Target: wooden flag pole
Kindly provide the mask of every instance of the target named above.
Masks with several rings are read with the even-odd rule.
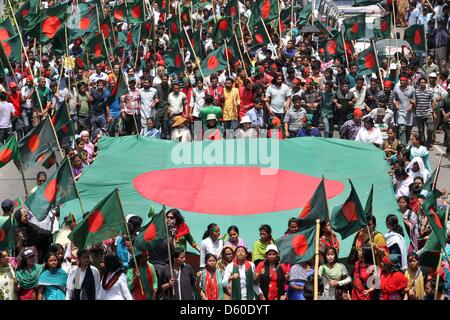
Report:
[[[378,76],[379,74],[381,85],[384,92],[384,83],[380,68],[377,54],[378,54],[375,44],[375,41],[373,40],[371,40],[371,43],[373,47],[375,55],[376,65],[378,72]]]
[[[188,41],[190,46],[195,60],[197,64],[201,75],[203,79],[205,78],[201,68],[201,62],[197,55],[196,54],[194,48],[188,35],[184,26],[182,26],[184,32],[186,36],[187,41]]]
[[[394,1],[392,1],[392,5],[393,19],[394,32],[395,44],[396,48],[398,48],[397,32],[396,21],[395,10]]]
[[[369,226],[367,224],[366,226],[369,237],[370,244],[371,248],[373,263],[373,264],[375,268],[374,273],[375,271],[375,277],[378,277],[378,267],[376,263],[376,259],[374,249],[374,245],[372,239],[372,237]]]
[[[273,49],[274,49],[276,57],[277,57],[278,60],[279,58],[277,51],[274,46],[272,39],[269,33],[262,17],[260,17],[261,20],[265,31],[268,37]]]
[[[349,63],[346,50],[345,39],[343,28],[341,28],[341,32],[343,45],[344,54],[348,70],[349,68],[350,70],[349,66]]]
[[[440,274],[442,262],[442,250],[446,255],[445,248],[441,248],[438,265],[437,268],[436,282],[435,291],[434,300],[438,300],[438,288],[440,280]],[[446,229],[448,219],[449,211],[449,207],[450,195],[445,202],[446,202],[446,210],[444,222],[444,226]],[[447,259],[448,260],[449,260],[448,256]]]
[[[237,37],[236,33],[234,33],[235,38],[237,47],[239,52],[244,70],[247,78],[249,78],[249,76],[247,72],[247,68],[246,70],[245,65],[244,57],[243,57]]]
[[[326,188],[324,188],[325,196],[326,201],[325,199],[325,201],[327,213],[328,221],[330,218],[329,211],[329,207],[326,194]],[[334,238],[333,231],[332,229],[331,234],[332,245],[334,248]],[[325,179],[323,174],[322,178],[324,183],[324,187],[325,185]]]
[[[119,190],[120,189],[116,188],[117,192],[119,196],[118,196],[120,208],[122,212],[122,216],[124,224],[126,229],[126,233],[129,240],[131,243],[131,236],[128,227],[125,217],[125,213],[123,207],[120,195]],[[137,272],[139,272],[139,270],[135,253],[134,246],[132,243],[131,248],[132,254],[135,266]],[[141,294],[144,295],[143,285],[141,275],[138,277],[141,289]]]
[[[319,267],[319,250],[320,230],[320,219],[316,219],[316,224],[315,245],[315,257],[314,278],[314,300],[318,300],[318,287],[319,281],[318,277]]]
[[[164,220],[166,235],[167,243],[167,247],[169,259],[169,267],[171,274],[171,278],[175,278],[174,277],[172,262],[172,255],[170,246],[169,235],[167,220],[166,212],[165,210],[165,206],[163,203],[163,209]],[[172,287],[172,293],[174,297],[175,295],[175,289],[176,288]]]
[[[136,70],[139,57],[139,50],[141,39],[141,34],[142,26],[142,22],[139,27],[138,44],[137,42],[136,54],[134,68]]]
[[[440,154],[440,158],[439,160],[437,169],[432,186],[432,190],[436,189],[438,179],[439,173],[440,175],[440,171],[443,155],[443,153]]]
[[[230,68],[231,70],[228,54],[228,48],[226,42],[226,40],[224,40],[225,50],[225,55],[227,62],[228,69],[227,67],[229,77],[231,77],[231,72]]]
[[[20,153],[21,152],[18,152],[19,156],[19,160],[18,158],[19,164],[19,169],[21,176],[24,187],[26,197],[30,196],[29,195],[26,183],[25,175],[24,175],[22,159]],[[18,135],[16,130],[15,135],[17,145],[18,143]]]

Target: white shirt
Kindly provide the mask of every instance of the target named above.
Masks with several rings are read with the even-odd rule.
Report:
[[[171,139],[172,141],[185,142],[190,142],[192,141],[192,137],[191,133],[189,129],[185,127],[181,128],[177,128],[173,129],[171,135]]]
[[[72,269],[68,274],[67,285],[66,296],[66,300],[71,300],[74,289],[81,289],[84,279],[87,270],[82,271],[80,267],[76,267]],[[95,296],[97,297],[99,292],[100,282],[100,275],[98,270],[95,266],[90,266],[92,271],[95,285]]]
[[[382,135],[381,131],[377,128],[373,128],[371,132],[370,132],[364,127],[362,127],[358,132],[357,137],[356,135],[355,141],[359,141],[361,142],[381,144],[383,143]]]
[[[409,16],[408,23],[408,27],[412,26],[413,25],[418,23],[418,19],[421,14],[420,10],[416,7],[415,9],[411,11]]]
[[[11,103],[4,101],[0,103],[0,129],[12,128],[12,124],[11,120],[14,115],[15,111],[14,107]]]
[[[354,96],[356,100],[355,104],[354,105],[355,108],[365,109],[364,104],[365,104],[366,88],[364,85],[359,92],[356,87],[356,86],[349,90]]]
[[[246,278],[245,271],[245,264],[238,265],[239,276],[240,278],[241,295],[241,299],[243,300],[247,300]],[[234,263],[229,263],[224,271],[222,283],[225,288],[229,285],[229,279],[232,274],[234,265]],[[259,286],[254,284],[253,287],[256,296],[261,294],[263,292],[262,291]],[[255,272],[255,266],[253,262],[249,262],[251,266],[253,273]]]
[[[214,254],[218,259],[222,251],[223,245],[223,241],[222,239],[218,239],[213,242],[211,238],[209,237],[201,241],[200,260],[200,268],[206,267],[205,266],[205,256],[209,253]]]
[[[394,115],[393,111],[388,108],[383,110],[385,110],[385,115],[383,121],[388,127],[394,125]],[[370,117],[375,121],[377,117],[377,112],[378,108],[374,108],[370,113],[363,117],[363,118]]]
[[[128,288],[126,273],[122,273],[116,283],[108,290],[103,289],[102,285],[100,283],[98,293],[97,300],[134,300]],[[111,279],[114,273],[109,273],[107,276],[107,282]]]
[[[148,91],[143,88],[140,89],[141,99],[141,122],[146,123],[146,118],[154,117],[155,113],[156,113],[154,103],[154,101],[157,96],[157,92],[156,88],[150,87]]]
[[[186,99],[186,95],[182,92],[180,91],[177,95],[173,92],[170,93],[168,97],[169,109],[169,110],[173,115],[177,115],[182,113],[183,111],[183,103]]]
[[[108,83],[108,77],[106,73],[102,72],[99,74],[96,73],[98,72],[94,72],[89,78],[89,84],[94,83],[92,82],[97,83],[97,80],[101,79],[105,81],[105,83]]]
[[[192,115],[195,117],[199,117],[199,113],[200,111],[203,107],[205,102],[204,100],[206,93],[206,89],[204,88],[200,90],[197,86],[191,91],[190,106],[192,111]]]

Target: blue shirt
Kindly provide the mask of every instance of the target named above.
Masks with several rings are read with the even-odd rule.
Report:
[[[320,137],[320,132],[318,128],[314,127],[313,126],[309,132],[306,128],[307,127],[302,127],[301,129],[297,131],[296,137],[302,137],[311,136]]]
[[[115,119],[119,117],[120,115],[120,104],[119,97],[116,97],[113,101],[110,106],[110,113],[112,118]]]
[[[259,126],[260,128],[264,127],[264,113],[263,109],[257,110],[254,108],[253,108],[248,111],[247,111],[246,115],[249,116],[249,117],[252,122],[253,127],[257,127]]]

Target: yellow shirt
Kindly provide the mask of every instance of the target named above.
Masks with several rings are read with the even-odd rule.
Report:
[[[224,94],[223,115],[223,121],[239,120],[238,119],[238,108],[240,104],[240,98],[239,91],[238,89],[233,87],[229,92],[227,88],[224,89]]]
[[[408,282],[408,288],[413,288],[415,293],[416,299],[418,300],[422,300],[424,296],[424,280],[422,272],[419,269],[419,274],[417,275],[408,269],[405,273],[405,277],[407,278]]]

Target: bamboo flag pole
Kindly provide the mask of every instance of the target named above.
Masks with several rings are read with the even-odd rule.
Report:
[[[438,290],[440,278],[440,274],[442,262],[442,252],[441,252],[440,252],[438,264],[436,279],[436,283],[435,290],[434,300],[438,300]],[[445,202],[446,202],[446,210],[444,222],[444,226],[446,229],[448,219],[449,211],[449,209],[450,195]],[[444,252],[446,255],[445,249],[446,248],[441,248],[441,251],[445,251]],[[447,260],[449,260],[448,258],[447,256]]]
[[[436,189],[438,178],[438,177],[440,173],[441,166],[442,162],[443,154],[441,151],[440,158],[438,164],[438,166],[436,170],[436,175],[435,175],[432,187],[432,190]]]
[[[327,213],[328,220],[330,219],[329,210],[328,200],[326,199],[328,199],[326,195],[326,188],[324,188],[325,196],[325,201]],[[332,229],[331,234],[332,245],[334,248],[334,236],[333,231]],[[322,177],[324,184],[325,187],[325,178],[323,175]]]
[[[314,300],[318,300],[318,287],[319,281],[318,277],[319,265],[319,250],[320,230],[320,219],[316,219],[315,242],[315,257],[314,278]]]
[[[230,63],[228,53],[228,48],[226,42],[226,40],[224,40],[225,50],[225,55],[227,62],[227,66],[228,74],[231,78],[231,72],[230,68],[231,70]]]
[[[71,160],[67,157],[65,158],[67,159],[70,169],[71,175],[73,180],[74,188],[78,198],[81,210],[83,215],[85,212],[81,199],[80,195],[75,179],[73,172],[72,163],[71,165]]]
[[[244,70],[247,78],[249,77],[248,72],[247,74],[247,69],[245,68],[245,64],[244,57],[243,57],[237,37],[236,33],[234,33],[234,36],[236,41],[236,45],[238,49],[241,59]]]
[[[182,26],[184,32],[186,36],[187,41],[188,41],[195,59],[197,64],[199,68],[200,73],[203,79],[204,77],[205,79],[203,72],[201,68],[201,62],[197,55],[196,54],[194,48],[188,35],[186,31],[185,27]]]
[[[262,17],[260,17],[261,20],[265,31],[268,37],[273,49],[274,49],[276,57],[277,57],[278,60],[279,58],[277,51],[278,50],[276,50],[271,37],[269,33]]]
[[[113,69],[113,67],[109,58],[109,53],[108,48],[106,44],[105,38],[103,33],[104,32],[100,32],[102,38],[106,53],[107,57],[106,56],[109,65],[111,69],[112,71]],[[99,15],[97,5],[96,7],[96,14],[98,26],[99,30],[101,31],[100,24]]]
[[[344,54],[348,70],[349,68],[349,63],[347,55],[346,47],[345,43],[345,39],[344,32],[343,28],[341,28],[341,33],[343,45]]]
[[[378,267],[376,261],[375,253],[374,250],[374,246],[370,229],[368,225],[366,225],[367,231],[368,232],[371,249],[372,254],[373,264],[375,268],[374,273],[375,271],[375,277],[378,278],[379,278],[378,271]],[[380,282],[375,282],[378,283]]]
[[[396,21],[395,10],[394,1],[392,1],[392,5],[393,19],[394,32],[395,44],[396,48],[398,48],[397,32]]]
[[[167,243],[167,247],[169,259],[169,267],[171,274],[171,278],[175,278],[174,277],[172,262],[172,255],[170,246],[169,235],[167,219],[165,208],[165,206],[163,203],[163,207],[162,211],[164,216],[164,220],[166,235]],[[172,289],[173,296],[175,296],[175,289],[173,286]]]
[[[25,192],[25,194],[28,198],[28,196],[29,195],[26,183],[25,175],[24,175],[22,159],[19,151],[18,153],[19,157],[18,162],[19,160],[19,169],[21,176]],[[15,133],[16,143],[18,143],[18,137],[17,130]]]
[[[120,189],[116,188],[118,195],[119,202],[121,211],[122,211],[122,216],[124,224],[126,229],[126,233],[128,238],[130,242],[132,241],[130,233],[128,227],[125,217],[125,213],[123,207],[120,195],[119,190]],[[137,272],[139,272],[139,270],[135,253],[134,246],[132,243],[131,248],[132,254],[135,266]],[[142,295],[144,295],[143,285],[141,275],[139,275],[139,281]]]
[[[142,22],[139,27],[139,31],[138,40],[136,51],[136,56],[135,61],[134,68],[136,71],[139,55],[139,50],[141,39],[141,34],[142,26]]]
[[[379,74],[381,85],[384,92],[384,83],[380,68],[378,57],[378,53],[375,45],[375,41],[373,40],[371,40],[371,43],[373,47],[375,55],[376,65],[378,72],[378,76]]]

